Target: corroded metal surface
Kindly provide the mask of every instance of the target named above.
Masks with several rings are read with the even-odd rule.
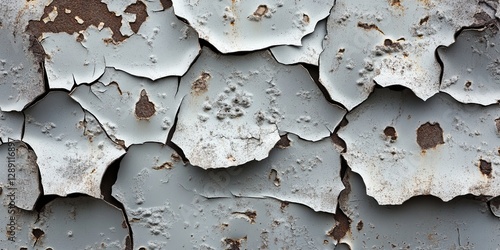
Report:
[[[344,156],[351,169],[360,174],[366,183],[368,195],[372,196],[381,204],[400,204],[411,197],[421,195],[434,195],[447,202],[457,196],[469,194],[495,196],[500,195],[499,171],[500,155],[498,143],[500,110],[497,105],[485,107],[479,105],[461,104],[445,94],[439,94],[424,102],[409,91],[398,92],[385,89],[377,89],[369,99],[347,115],[348,125],[339,130],[339,136],[347,143],[347,151]]]

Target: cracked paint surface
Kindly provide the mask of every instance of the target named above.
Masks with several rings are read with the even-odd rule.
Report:
[[[316,141],[329,136],[346,112],[339,107],[328,103],[305,69],[300,66],[284,66],[277,63],[267,51],[253,53],[245,56],[243,61],[241,56],[219,56],[205,47],[202,54],[190,69],[188,73],[181,78],[179,94],[186,94],[180,109],[177,125],[172,141],[181,148],[192,164],[204,168],[221,168],[239,165],[252,160],[261,160],[267,157],[269,151],[279,139],[279,134],[287,132],[294,133],[306,139]]]
[[[499,2],[490,0],[448,0],[359,2],[340,0],[263,1],[95,0],[5,0],[0,3],[0,159],[0,249],[8,249],[168,249],[404,249],[498,249],[500,202],[499,163],[500,111],[498,107],[497,48]]]
[[[500,195],[500,185],[497,181],[499,177],[498,169],[500,162],[498,139],[499,132],[495,121],[500,115],[500,110],[497,105],[485,107],[479,105],[463,104],[458,103],[446,94],[438,94],[424,102],[409,91],[398,92],[385,89],[377,89],[364,103],[347,115],[348,125],[339,131],[339,136],[347,143],[347,151],[343,155],[352,170],[360,174],[367,186],[367,194],[373,197],[381,204],[400,204],[411,197],[421,195],[432,195],[448,201],[457,196],[469,194],[492,196]]]

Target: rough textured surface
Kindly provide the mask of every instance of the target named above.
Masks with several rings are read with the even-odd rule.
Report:
[[[346,111],[336,106],[328,103],[305,69],[300,66],[286,66],[276,63],[268,52],[258,52],[243,56],[219,56],[205,47],[201,55],[186,75],[181,78],[179,94],[186,95],[181,106],[176,129],[172,141],[180,147],[192,164],[204,168],[216,168],[234,166],[256,159],[261,160],[267,157],[269,151],[279,139],[278,135],[287,132],[294,133],[305,139],[316,141],[329,136],[335,127],[341,120]]]
[[[347,143],[347,151],[343,154],[351,169],[362,176],[367,186],[367,194],[374,197],[380,204],[400,204],[411,197],[421,195],[434,195],[447,202],[457,196],[469,194],[493,196],[500,195],[499,171],[500,161],[497,130],[495,121],[500,115],[500,110],[497,105],[485,107],[458,103],[446,94],[439,94],[424,102],[409,91],[398,92],[385,89],[377,89],[368,100],[347,115],[348,125],[339,130],[339,136]],[[394,129],[397,137],[389,137],[384,133],[388,126]]]
[[[330,9],[335,2],[331,0],[303,1],[296,1],[292,2],[279,0],[269,0],[261,3],[253,1],[227,0],[211,2],[205,1],[195,1],[173,0],[173,5],[176,15],[186,19],[193,28],[197,30],[200,38],[208,41],[223,53],[256,50],[275,45],[301,45],[302,37],[313,32],[315,26],[318,21],[328,16]]]
[[[45,195],[53,194],[64,196],[73,193],[81,193],[100,198],[100,182],[105,171],[110,163],[126,152],[122,147],[114,143],[108,138],[99,124],[91,114],[83,111],[79,105],[69,97],[68,93],[60,91],[52,91],[34,105],[25,111],[26,118],[25,133],[23,139],[36,151]]]
[[[168,248],[179,249],[184,248],[207,249],[251,249],[257,247],[268,249],[285,249],[289,248],[312,249],[321,246],[331,249],[334,244],[326,233],[335,225],[333,214],[315,212],[302,205],[280,201],[272,198],[249,198],[243,197],[207,198],[194,191],[188,190],[184,186],[201,178],[206,185],[202,189],[210,189],[215,182],[210,182],[211,178],[216,178],[197,167],[186,165],[177,160],[176,152],[166,146],[154,143],[131,146],[122,161],[116,183],[113,187],[113,196],[123,203],[133,232],[135,248]],[[229,178],[238,178],[237,174]]]
[[[424,1],[358,1],[338,0],[328,19],[327,29],[328,37],[324,43],[324,51],[320,57],[320,79],[329,93],[332,99],[341,103],[350,110],[365,100],[372,91],[376,83],[382,86],[401,85],[411,89],[420,98],[425,100],[437,93],[440,85],[440,66],[435,57],[435,51],[439,45],[450,45],[453,41],[453,36],[461,27],[472,25],[476,20],[473,15],[481,11],[476,1],[463,0],[457,1],[430,0]]]

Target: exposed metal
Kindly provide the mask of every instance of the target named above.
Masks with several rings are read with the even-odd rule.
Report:
[[[0,144],[7,142],[10,137],[13,140],[21,140],[24,121],[24,115],[20,112],[4,112],[0,111]]]
[[[373,197],[381,204],[400,204],[411,197],[421,195],[434,195],[447,202],[456,196],[468,194],[492,196],[500,196],[500,171],[500,149],[498,143],[498,137],[500,133],[500,108],[496,105],[485,107],[478,105],[458,103],[447,94],[439,94],[424,102],[408,90],[399,92],[378,88],[365,102],[347,115],[348,125],[340,129],[338,135],[347,143],[347,150],[343,155],[352,170],[362,176],[367,188],[367,194]]]
[[[123,147],[112,142],[107,136],[95,118],[89,112],[84,112],[78,104],[69,97],[68,93],[61,91],[51,91],[45,97],[25,111],[26,118],[25,131],[23,140],[33,148],[38,158],[37,162],[39,166],[44,194],[49,195],[53,194],[63,196],[74,193],[87,194],[97,198],[101,197],[100,184],[103,175],[109,164],[125,153]]]
[[[346,192],[341,195],[340,200],[341,208],[349,218],[344,237],[341,241],[350,245],[351,249],[477,249],[496,249],[500,247],[498,240],[500,223],[500,219],[490,213],[485,202],[464,197],[460,197],[445,203],[433,197],[415,197],[400,206],[381,206],[372,198],[366,195],[363,181],[360,176],[352,172],[348,171],[345,181],[347,186]]]
[[[58,198],[45,205],[34,224],[30,227],[32,232],[30,236],[32,244],[30,248],[43,249],[124,249],[131,244],[128,227],[125,219],[121,211],[115,207],[102,200],[89,197],[82,196],[74,198]]]
[[[209,42],[217,48],[220,52],[225,53],[256,50],[276,45],[291,45],[300,46],[302,37],[313,32],[317,22],[327,17],[334,2],[333,0],[297,1],[290,2],[281,0],[251,1],[230,0],[212,1],[196,1],[172,0],[175,14],[187,20],[192,27],[199,33],[199,37]]]
[[[329,136],[345,114],[345,110],[327,102],[323,95],[306,70],[301,66],[285,66],[276,62],[267,50],[242,56],[229,55],[221,56],[204,47],[201,55],[186,74],[181,79],[179,93],[185,96],[178,115],[178,120],[172,141],[180,147],[192,164],[204,168],[221,168],[239,165],[252,160],[261,160],[267,157],[269,151],[279,139],[279,135],[288,132],[296,134],[305,139],[316,141]]]
[[[46,67],[50,88],[62,88],[70,90],[74,84],[90,83],[98,79],[103,73],[106,67],[112,67],[125,71],[130,74],[155,80],[163,77],[175,75],[183,75],[198,54],[200,49],[196,32],[187,25],[175,17],[172,8],[162,10],[159,1],[138,1],[146,5],[147,15],[139,27],[134,28],[135,21],[131,22],[133,15],[123,12],[124,20],[122,26],[113,28],[103,25],[82,25],[81,29],[63,26],[58,33],[42,33],[41,42],[48,56],[46,60]],[[112,9],[123,9],[123,4],[112,3]],[[72,12],[59,14],[62,15],[76,15]],[[51,23],[41,24],[40,30]],[[104,16],[116,14],[110,13],[101,13]],[[131,34],[127,29],[133,29]],[[119,29],[121,34],[116,35]]]
[[[232,168],[228,171],[224,170],[209,170],[204,174],[200,174],[189,183],[182,185],[199,194],[209,198],[238,196],[243,197],[263,198],[270,197],[283,201],[303,204],[317,211],[335,213],[337,206],[337,197],[344,188],[340,176],[340,154],[336,149],[331,139],[329,138],[316,142],[305,141],[292,134],[288,134],[279,141],[276,148],[271,151],[269,157],[259,162],[251,162]]]
[[[305,63],[318,66],[319,60],[319,56],[323,49],[322,46],[323,41],[326,35],[326,19],[318,22],[315,29],[313,33],[305,36],[302,40],[302,46],[292,46],[288,45],[276,46],[269,49],[278,62],[285,64],[290,64]]]
[[[13,201],[14,201],[16,207],[26,210],[33,210],[38,199],[41,193],[41,186],[38,167],[36,161],[37,158],[35,154],[25,143],[14,140],[9,140],[0,146],[0,155],[6,160],[0,161],[0,174],[3,178],[0,181],[1,188],[0,189],[14,197]]]
[[[143,143],[147,141],[165,143],[170,130],[173,126],[178,109],[182,100],[181,94],[176,96],[178,85],[178,78],[174,77],[160,79],[154,82],[148,79],[135,77],[124,72],[115,70],[111,68],[107,68],[105,72],[98,82],[91,85],[81,85],[75,88],[70,96],[77,101],[82,107],[92,113],[99,121],[108,135],[117,143],[123,144],[127,147],[132,144],[136,144]]]
[[[122,160],[116,183],[113,187],[113,196],[123,203],[131,226],[134,239],[134,248],[171,249],[191,248],[200,249],[250,249],[259,247],[265,249],[285,249],[289,248],[310,249],[319,247],[330,248],[335,244],[328,234],[336,223],[332,214],[315,212],[307,207],[270,198],[248,198],[244,197],[206,198],[184,187],[203,178],[207,189],[211,188],[210,177],[203,169],[189,165],[185,165],[180,161],[176,152],[167,146],[155,143],[147,143],[142,145],[132,145]],[[240,178],[236,175],[229,178]],[[222,171],[231,171],[230,168]]]
[[[449,94],[459,101],[466,103],[475,103],[485,105],[494,104],[500,102],[500,52],[495,46],[500,43],[500,36],[498,33],[498,27],[492,23],[484,29],[470,29],[462,31],[456,38],[456,42],[449,46],[438,50],[439,56],[443,62],[443,80],[441,86],[441,90]]]
[[[35,5],[23,1],[5,0],[0,3],[0,92],[2,95],[0,99],[0,111],[20,111],[45,91],[44,82],[43,53],[43,49],[39,43],[32,37],[29,34],[23,33],[24,29],[23,24],[27,23],[27,18],[32,14],[42,9]]]
[[[392,0],[380,2],[376,1],[358,1],[338,0],[328,19],[327,30],[328,36],[324,43],[324,51],[320,57],[320,80],[324,85],[333,100],[341,103],[350,110],[365,100],[372,91],[376,83],[382,86],[401,85],[411,89],[419,98],[426,100],[438,92],[440,83],[440,66],[435,56],[435,51],[439,45],[450,45],[453,41],[454,35],[460,28],[474,24],[476,20],[474,16],[482,10],[476,1],[463,0],[453,1],[430,0],[426,1],[408,1]]]

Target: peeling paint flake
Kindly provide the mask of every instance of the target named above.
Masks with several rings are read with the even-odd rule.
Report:
[[[252,160],[261,160],[267,157],[269,151],[279,139],[279,135],[288,132],[296,134],[305,139],[316,141],[328,137],[345,114],[345,110],[327,102],[322,93],[303,66],[285,66],[277,63],[267,51],[258,52],[242,56],[220,56],[205,48],[201,55],[187,73],[181,79],[179,94],[185,95],[179,114],[176,128],[172,141],[180,147],[192,164],[204,168],[221,168],[239,165]]]
[[[4,177],[0,181],[0,193],[4,192],[12,197],[13,205],[24,210],[33,210],[38,199],[41,193],[41,189],[38,166],[36,162],[37,158],[34,152],[24,143],[19,141],[9,140],[0,146],[0,155],[6,159],[0,162],[0,176]]]
[[[127,6],[122,4],[118,6],[112,5],[121,16],[109,13],[118,19],[114,21],[112,27],[107,21],[98,18],[90,24],[85,25],[85,22],[75,28],[57,30],[51,30],[43,23],[41,27],[31,28],[41,34],[42,44],[47,53],[46,66],[50,87],[70,90],[74,84],[91,83],[98,79],[103,73],[106,67],[113,67],[139,77],[144,77],[154,80],[168,76],[184,74],[199,52],[198,36],[195,31],[176,17],[171,8],[164,11],[156,11],[149,5],[154,5],[154,2],[145,2],[141,1]],[[121,18],[128,21],[122,21],[116,24]],[[122,36],[121,30],[127,34]],[[69,15],[75,15],[72,11]]]
[[[497,129],[495,120],[500,116],[500,109],[496,106],[483,107],[479,105],[459,103],[446,94],[438,94],[424,102],[408,91],[398,92],[385,89],[377,89],[368,100],[347,115],[349,124],[339,130],[338,134],[347,143],[347,150],[343,155],[352,169],[363,177],[367,187],[367,194],[373,197],[381,204],[400,204],[411,197],[421,195],[432,195],[448,201],[457,196],[469,194],[491,196],[500,196],[499,172],[500,160]],[[387,133],[389,127],[393,132]]]
[[[334,243],[326,233],[335,225],[333,214],[316,212],[304,206],[280,201],[270,198],[257,198],[235,197],[207,199],[184,187],[190,180],[202,177],[211,178],[205,170],[176,161],[176,152],[167,146],[156,143],[146,143],[141,145],[132,145],[122,160],[116,183],[113,187],[113,196],[123,204],[133,233],[134,248],[179,249],[185,248],[204,249],[250,249],[259,247],[263,249],[312,249],[322,246],[332,248]],[[206,182],[204,189],[210,189],[215,182]],[[156,168],[170,161],[169,168]],[[237,175],[229,178],[238,178]]]
[[[211,43],[222,53],[227,53],[239,51],[252,51],[276,45],[291,45],[300,46],[302,37],[312,32],[317,22],[327,17],[334,3],[332,0],[302,1],[289,2],[281,0],[272,0],[263,2],[234,0],[214,1],[196,1],[172,0],[176,15],[186,19],[193,28],[199,33],[199,37]]]
[[[115,70],[111,68],[107,68],[103,76],[95,83],[89,86],[85,85],[78,86],[70,95],[74,99],[84,108],[92,113],[99,120],[107,134],[117,143],[122,143],[127,147],[132,144],[138,144],[148,141],[166,143],[168,135],[174,123],[176,114],[182,100],[182,96],[176,96],[178,84],[178,78],[173,77],[169,78],[163,78],[153,82],[152,80],[132,76],[124,72]]]
[[[453,42],[455,32],[465,26],[469,26],[475,23],[475,14],[481,12],[479,5],[474,1],[465,0],[453,1],[440,1],[436,0],[422,1],[398,1],[399,4],[393,4],[389,1],[382,2],[374,1],[363,2],[342,0],[337,2],[328,19],[327,30],[328,35],[323,45],[324,51],[320,57],[320,79],[329,93],[332,99],[341,103],[350,110],[365,100],[372,91],[376,83],[382,86],[400,85],[409,88],[420,98],[424,100],[428,99],[439,91],[441,68],[435,56],[435,51],[439,45],[447,46]]]
[[[129,231],[122,212],[117,208],[102,200],[83,196],[74,198],[58,198],[52,201],[43,207],[36,222],[32,225],[33,246],[45,249],[66,249],[70,246],[75,249],[131,249]]]
[[[290,64],[305,63],[313,65],[318,66],[320,53],[323,51],[322,45],[323,41],[326,35],[326,20],[320,20],[316,26],[314,32],[306,36],[302,40],[302,46],[292,46],[286,45],[278,46],[270,48],[270,50],[278,62],[285,64]]]
[[[439,55],[444,64],[443,79],[441,86],[442,91],[451,95],[460,102],[487,105],[498,103],[500,100],[500,52],[495,46],[500,43],[500,37],[497,25],[491,24],[489,27],[478,30],[470,29],[462,31],[458,36],[456,42],[447,48],[438,49]]]
[[[351,249],[496,249],[500,247],[498,240],[498,229],[500,225],[500,220],[490,213],[485,202],[463,197],[458,197],[445,203],[436,198],[427,196],[415,197],[400,206],[381,206],[372,198],[366,195],[363,180],[360,176],[348,170],[345,180],[348,192],[341,194],[341,208],[349,218],[350,223],[347,234],[341,241],[348,244]]]
[[[89,112],[84,112],[78,104],[72,100],[66,92],[58,91],[51,91],[48,95],[25,111],[26,119],[26,126],[23,140],[31,146],[37,154],[44,192],[45,196],[53,194],[63,196],[73,193],[83,193],[97,198],[101,197],[100,185],[103,174],[110,163],[126,152],[122,147],[112,142],[106,135],[96,119]]]
[[[271,197],[286,202],[291,202],[306,205],[316,211],[335,213],[337,205],[337,198],[340,192],[344,188],[340,176],[340,153],[336,151],[334,144],[329,138],[314,143],[302,140],[295,135],[289,134],[281,138],[287,141],[288,146],[279,145],[271,151],[269,157],[259,162],[250,162],[243,165],[226,170],[208,170],[208,174],[197,176],[200,178],[193,178],[186,187],[207,198],[226,197],[234,196],[260,198]],[[212,188],[205,189],[208,185]]]

